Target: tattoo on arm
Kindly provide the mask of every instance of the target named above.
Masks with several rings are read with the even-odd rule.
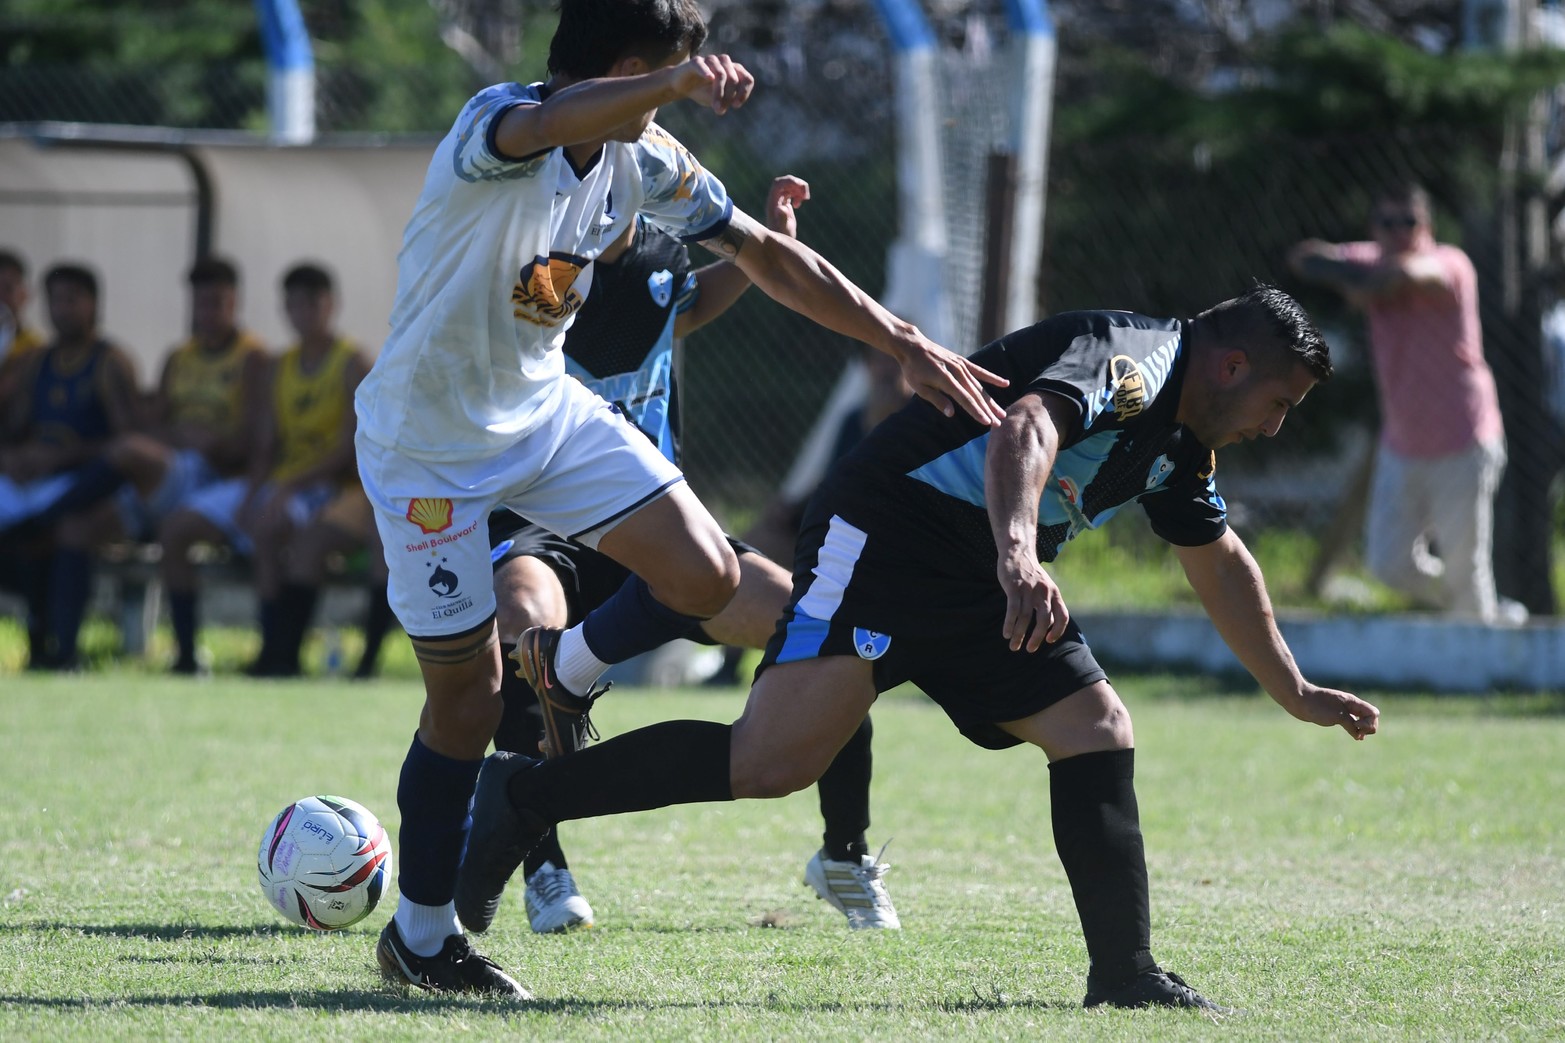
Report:
[[[745,220],[741,220],[743,215],[736,213],[731,221],[713,238],[702,241],[702,245],[725,261],[733,263],[745,245],[753,238],[752,233]]]

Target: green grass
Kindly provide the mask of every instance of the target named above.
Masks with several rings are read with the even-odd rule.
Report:
[[[395,896],[358,928],[320,936],[281,923],[255,886],[254,853],[263,826],[288,800],[321,790],[355,797],[396,827],[395,782],[421,697],[412,682],[276,684],[97,674],[0,679],[5,814],[0,817],[0,1038],[488,1038],[714,1040],[958,1038],[1368,1040],[1560,1038],[1565,1032],[1565,849],[1561,842],[1565,705],[1556,695],[1491,701],[1384,696],[1385,733],[1363,744],[1292,721],[1265,700],[1190,679],[1126,679],[1121,686],[1137,722],[1139,787],[1152,877],[1156,953],[1210,996],[1244,1009],[1218,1027],[1194,1013],[1080,1011],[1085,958],[1073,907],[1050,842],[1046,765],[1035,750],[989,754],[966,745],[934,707],[911,693],[888,695],[876,713],[875,843],[892,836],[890,885],[906,929],[857,935],[797,882],[820,831],[811,793],[766,803],[688,807],[567,826],[563,839],[600,923],[591,933],[538,939],[513,904],[483,945],[541,997],[529,1007],[401,994],[379,984],[370,950]],[[675,716],[730,718],[741,694],[617,692],[601,705],[606,733]]]

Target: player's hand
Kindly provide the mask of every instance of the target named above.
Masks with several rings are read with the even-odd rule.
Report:
[[[796,238],[796,209],[811,197],[808,183],[792,175],[782,175],[775,178],[771,185],[765,205],[765,220],[768,229],[792,238]]]
[[[998,427],[1005,417],[1005,411],[986,394],[983,385],[1006,386],[1009,381],[930,341],[915,330],[913,343],[898,357],[905,379],[914,392],[950,418],[958,407],[978,421],[992,428]]]
[[[1350,693],[1308,684],[1290,711],[1299,719],[1325,727],[1341,726],[1352,738],[1360,741],[1378,731],[1379,709],[1372,704]]]
[[[671,68],[675,88],[681,96],[711,107],[715,113],[721,115],[744,104],[754,87],[754,77],[749,71],[726,55],[697,55]]]
[[[1035,652],[1046,642],[1052,644],[1063,635],[1069,620],[1069,614],[1060,591],[1050,576],[1036,560],[1034,548],[1017,548],[1014,552],[1000,556],[998,578],[1007,598],[1007,608],[1002,633],[1013,652],[1025,647],[1027,652]]]

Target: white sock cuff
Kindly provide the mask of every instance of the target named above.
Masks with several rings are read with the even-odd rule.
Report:
[[[583,627],[579,624],[564,632],[559,639],[554,667],[557,680],[568,691],[576,695],[585,695],[610,665],[598,659],[589,648],[582,633]]]
[[[422,905],[401,897],[393,916],[402,940],[417,956],[435,956],[442,948],[448,936],[463,933],[452,902],[439,906]]]

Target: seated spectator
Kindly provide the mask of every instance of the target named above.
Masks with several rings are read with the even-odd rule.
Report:
[[[54,341],[17,359],[16,381],[4,403],[5,440],[0,455],[0,473],[23,488],[38,488],[40,482],[87,469],[112,438],[126,434],[134,425],[136,386],[130,357],[99,334],[99,290],[96,276],[84,266],[60,263],[49,270],[44,279],[45,295]],[[55,519],[42,532],[31,528],[24,539],[7,535],[3,573],[29,597],[29,665],[33,668],[72,669],[77,663],[77,639],[90,592],[93,534],[86,514],[77,511]]]
[[[44,345],[45,339],[41,333],[26,323],[26,306],[30,296],[25,263],[19,255],[11,251],[0,249],[0,401],[8,400],[11,389],[19,378],[20,362],[31,352]]]
[[[282,282],[286,315],[300,340],[274,364],[268,409],[252,477],[237,519],[206,513],[237,546],[252,540],[256,587],[261,605],[262,649],[247,671],[253,676],[290,677],[301,674],[300,651],[316,607],[321,582],[331,555],[367,549],[370,605],[365,624],[366,650],[356,676],[369,676],[392,617],[386,597],[386,568],[370,504],[358,481],[353,444],[356,422],[352,397],[369,364],[357,347],[334,330],[337,300],[331,276],[319,266],[304,263],[288,270]],[[208,498],[202,494],[192,506],[199,511]]]

